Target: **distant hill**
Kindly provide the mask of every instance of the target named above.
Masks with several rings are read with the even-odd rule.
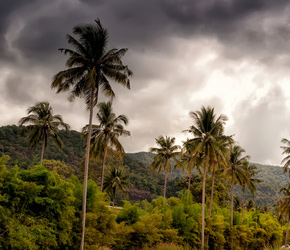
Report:
[[[145,196],[148,197],[148,192],[154,197],[162,194],[163,186],[163,176],[153,171],[149,167],[155,155],[147,152],[139,152],[137,153],[127,153],[123,160],[123,164],[127,166],[128,171],[130,174],[130,180],[133,185],[134,191],[133,197]],[[39,158],[41,147],[40,145],[33,149],[29,147],[24,137],[20,136],[20,127],[13,125],[0,127],[0,155],[5,154],[11,157],[9,164],[11,166],[18,165],[19,167],[26,168],[36,163]],[[59,149],[53,142],[49,142],[44,158],[49,159],[61,160],[72,167],[78,174],[84,154],[84,150],[85,143],[78,131],[60,131],[59,135],[64,144],[63,150]],[[281,168],[277,166],[272,166],[257,164],[253,164],[256,165],[259,171],[257,178],[261,179],[263,182],[258,185],[255,197],[255,201],[257,205],[272,205],[279,196],[279,189],[289,182],[289,178],[288,174],[284,174]],[[181,188],[175,184],[186,175],[179,170],[174,170],[172,177],[172,181],[169,174],[169,179],[167,193],[168,196],[175,196]],[[237,187],[235,192],[237,196],[241,197],[241,191]],[[252,198],[249,192],[246,190],[246,199]],[[136,190],[148,191],[139,193]]]

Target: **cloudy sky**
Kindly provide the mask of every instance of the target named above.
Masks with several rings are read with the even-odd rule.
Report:
[[[38,101],[49,101],[57,114],[61,114],[66,122],[75,130],[79,131],[88,121],[88,115],[83,100],[78,99],[73,102],[67,101],[67,94],[56,94],[50,87],[53,75],[65,68],[66,57],[57,50],[67,46],[65,35],[71,33],[74,26],[81,24],[93,23],[96,18],[100,19],[104,27],[108,29],[110,39],[109,48],[129,48],[123,60],[134,73],[131,83],[131,90],[124,89],[112,82],[116,95],[114,102],[115,114],[126,114],[130,121],[128,128],[132,132],[132,137],[121,140],[127,152],[148,151],[149,147],[155,146],[155,138],[161,135],[175,136],[178,143],[190,136],[181,132],[193,124],[188,112],[200,110],[202,106],[213,106],[217,114],[226,114],[229,119],[226,126],[226,133],[233,136],[251,157],[251,162],[279,165],[283,157],[281,153],[281,138],[290,138],[290,2],[286,0],[153,0],[140,1],[134,0],[18,0],[0,2],[0,126],[17,124],[19,119],[26,115],[27,108]]]

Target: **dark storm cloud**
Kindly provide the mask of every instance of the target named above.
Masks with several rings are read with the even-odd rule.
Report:
[[[2,38],[9,32],[7,28],[12,20],[12,14],[24,24],[12,45],[20,51],[25,59],[34,61],[41,60],[49,60],[56,57],[58,47],[66,46],[65,34],[70,33],[75,25],[82,23],[92,23],[94,19],[100,18],[104,26],[108,28],[112,46],[127,46],[131,49],[145,50],[149,47],[158,49],[164,45],[164,41],[173,36],[181,36],[205,35],[214,36],[238,48],[240,44],[243,50],[251,50],[249,43],[254,43],[255,48],[262,45],[267,39],[267,35],[261,29],[249,30],[245,27],[244,21],[254,13],[260,13],[267,12],[285,5],[287,1],[283,0],[276,1],[248,0],[231,1],[227,0],[212,1],[172,0],[160,1],[162,0],[136,1],[129,0],[119,1],[91,1],[85,0],[80,2],[74,1],[35,1],[25,5],[25,1],[12,1],[11,5],[5,4],[1,18],[3,21],[0,27],[0,34]],[[287,32],[288,27],[277,27],[276,35]],[[239,36],[235,33],[239,30],[243,34]]]

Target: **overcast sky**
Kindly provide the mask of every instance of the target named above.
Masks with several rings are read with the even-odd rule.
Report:
[[[290,138],[290,2],[286,0],[148,0],[144,1],[130,0],[29,0],[19,0],[7,1],[0,1],[0,126],[17,124],[20,118],[26,115],[27,108],[39,101],[49,101],[56,114],[62,115],[65,122],[69,123],[74,130],[80,131],[82,127],[88,123],[88,113],[82,98],[69,103],[66,94],[56,94],[50,87],[53,75],[64,69],[67,57],[59,52],[58,48],[67,47],[66,34],[72,34],[73,27],[80,24],[93,23],[96,18],[100,19],[104,27],[109,30],[109,48],[129,48],[123,60],[134,73],[131,83],[131,91],[111,83],[116,94],[113,105],[116,114],[126,114],[129,119],[129,127],[132,137],[121,140],[127,152],[147,151],[150,147],[155,146],[155,138],[160,135],[175,136],[178,143],[191,136],[181,132],[193,124],[188,112],[200,110],[202,106],[214,106],[217,115],[224,114],[229,118],[226,127],[226,134],[235,134],[234,138],[251,156],[251,161],[257,163],[279,165],[282,159],[281,138]]]

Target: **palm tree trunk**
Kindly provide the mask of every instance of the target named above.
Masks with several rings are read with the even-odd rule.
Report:
[[[288,223],[286,232],[285,241],[285,246],[287,244],[288,236],[289,228],[290,220],[290,216],[288,216]]]
[[[163,195],[165,199],[166,197],[166,191],[167,177],[167,169],[165,169],[165,175],[164,188],[164,192]]]
[[[188,191],[187,200],[187,204],[189,201],[190,190],[191,182],[191,170],[189,174],[188,185]]]
[[[168,167],[169,161],[170,160],[166,159],[165,168],[165,174],[164,189],[164,194],[163,195],[165,199],[166,197],[166,192],[167,178]]]
[[[242,221],[244,217],[244,211],[245,197],[245,185],[243,184],[242,190],[243,194],[242,207]]]
[[[207,166],[205,162],[204,165],[203,179],[202,196],[202,235],[201,250],[204,250],[204,243],[205,239],[204,235],[205,227],[205,190],[206,178],[206,174]]]
[[[231,198],[231,230],[232,228],[231,237],[231,250],[233,250],[233,215],[234,199],[234,176],[232,173],[232,183]]]
[[[215,173],[215,169],[216,165],[215,163],[213,167],[212,180],[211,195],[210,201],[209,212],[209,218],[211,218],[212,207],[213,199],[214,189]]]
[[[107,155],[107,145],[104,145],[105,149],[104,147],[104,153],[102,165],[101,181],[101,191],[103,192],[104,175],[105,163]],[[104,140],[106,143],[106,137],[105,135],[105,140]]]
[[[44,135],[44,140],[43,141],[41,154],[40,165],[42,165],[44,154],[46,141],[46,137]]]
[[[94,89],[91,90],[91,95],[89,113],[90,111],[89,120],[89,124],[87,137],[86,148],[85,160],[84,179],[83,199],[82,210],[82,236],[81,241],[80,250],[83,250],[84,248],[85,231],[86,213],[87,190],[88,172],[89,160],[90,148],[91,132],[92,128],[93,108]]]
[[[231,198],[231,227],[233,227],[233,214],[234,200],[234,179],[232,175],[232,183]]]

